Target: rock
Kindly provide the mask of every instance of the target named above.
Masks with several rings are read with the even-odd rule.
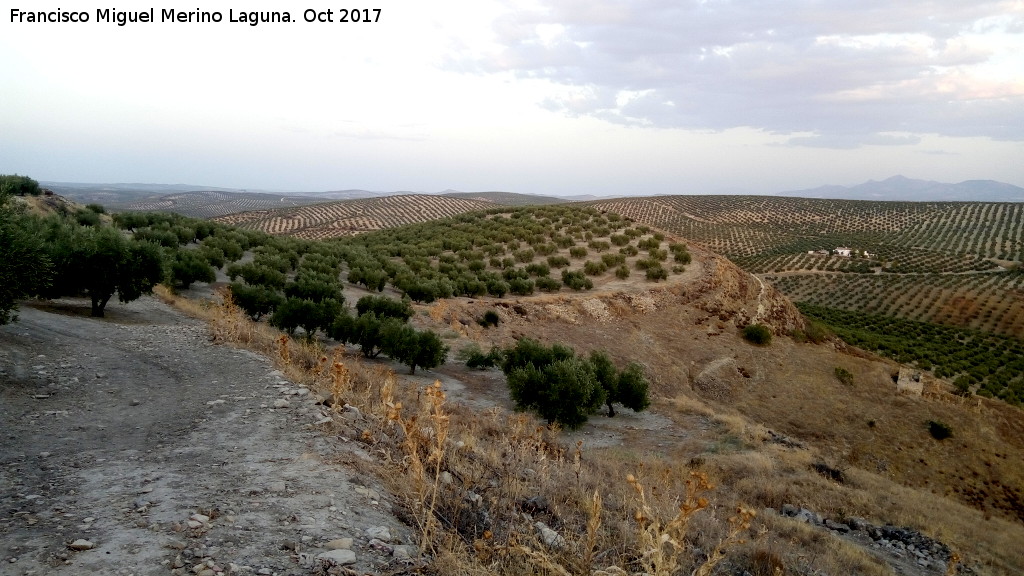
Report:
[[[543,542],[550,547],[559,548],[563,547],[566,543],[565,539],[552,529],[542,522],[538,521],[534,525],[540,534]]]
[[[286,483],[282,481],[271,482],[267,489],[271,492],[279,493],[286,491]]]
[[[282,399],[278,399],[273,402],[272,406],[276,409],[290,408],[290,403],[286,400]]]
[[[395,545],[392,554],[395,559],[404,560],[410,559],[418,554],[418,549],[416,546],[408,545]]]
[[[209,516],[201,514],[196,513],[191,515],[189,519],[205,524],[209,523],[210,519]]]
[[[389,544],[378,539],[374,538],[369,541],[368,545],[371,549],[379,551],[389,555],[393,554],[393,547]]]
[[[80,551],[89,550],[94,548],[95,544],[89,540],[83,539],[77,539],[71,543],[68,547],[73,550]]]
[[[323,546],[329,550],[347,550],[352,548],[353,542],[353,538],[340,538],[329,541]]]
[[[846,519],[846,523],[852,530],[859,531],[864,531],[868,529],[870,525],[865,519],[858,517],[850,517]]]
[[[392,536],[388,527],[384,526],[377,526],[366,529],[365,534],[371,539],[377,539],[385,542],[389,542],[392,540]]]
[[[847,525],[827,518],[824,522],[825,527],[837,532],[846,534],[850,531],[850,527]]]
[[[331,565],[344,566],[354,564],[356,561],[356,553],[350,550],[339,549],[321,553],[316,557],[319,562]]]
[[[796,520],[815,525],[822,525],[822,518],[817,514],[807,509],[802,508],[793,516]]]
[[[792,517],[796,516],[799,511],[799,508],[791,504],[784,504],[781,509],[781,513],[783,516]]]

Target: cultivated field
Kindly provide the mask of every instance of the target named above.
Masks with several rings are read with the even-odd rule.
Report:
[[[961,326],[1024,338],[1024,319],[1020,295],[1024,280],[1018,269],[1024,257],[1024,204],[959,202],[879,202],[743,196],[676,196],[620,199],[590,203],[598,209],[614,211],[634,220],[666,230],[724,255],[741,266],[772,281],[795,301],[806,301],[820,305]],[[852,249],[850,258],[833,254],[839,246]]]
[[[305,239],[323,239],[350,236],[362,233],[448,217],[475,210],[482,210],[494,207],[494,202],[428,195],[397,195],[388,197],[331,202],[283,210],[262,210],[233,214],[213,219],[218,222],[277,235],[289,235]]]

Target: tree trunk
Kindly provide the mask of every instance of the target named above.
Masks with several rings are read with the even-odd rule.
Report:
[[[615,413],[612,402],[608,402],[607,404],[608,408],[608,416],[610,417],[614,417]]]
[[[104,317],[104,309],[110,297],[109,295],[101,298],[100,297],[91,295],[92,304],[91,311],[91,317]]]
[[[410,365],[410,370],[409,374],[412,375],[416,374],[415,373],[416,364],[414,363]]]

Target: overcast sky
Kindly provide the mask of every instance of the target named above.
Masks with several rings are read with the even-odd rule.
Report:
[[[220,24],[160,23],[162,6],[141,1],[24,1],[22,11],[86,11],[88,23],[18,23],[7,6],[0,20],[0,173],[18,173],[49,181],[183,183],[240,188],[308,191],[357,188],[381,191],[504,190],[527,193],[611,195],[742,192],[765,193],[830,184],[849,185],[896,175],[949,182],[992,178],[1024,187],[1024,1],[792,0],[785,2],[654,0],[533,0],[528,2],[383,0],[363,5],[382,8],[377,23],[342,23],[336,6],[330,23],[306,23],[301,3],[199,0],[193,9],[222,12]],[[293,23],[231,24],[229,11],[289,10]],[[97,8],[154,11],[156,23],[98,23]]]

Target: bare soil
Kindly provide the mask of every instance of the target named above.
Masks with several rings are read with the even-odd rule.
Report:
[[[309,574],[328,541],[352,537],[356,573],[402,570],[402,565],[384,549],[371,549],[367,528],[387,527],[394,545],[413,543],[411,531],[393,516],[384,492],[369,473],[368,456],[357,443],[316,430],[323,415],[306,389],[292,385],[260,355],[210,343],[205,326],[153,298],[146,297],[129,305],[109,304],[106,319],[89,318],[87,302],[70,300],[21,308],[19,322],[0,327],[0,414],[4,436],[0,453],[0,573],[13,575],[144,574],[202,573]],[[78,552],[70,547],[78,540],[87,540],[93,547]],[[283,399],[288,407],[273,407]]]

